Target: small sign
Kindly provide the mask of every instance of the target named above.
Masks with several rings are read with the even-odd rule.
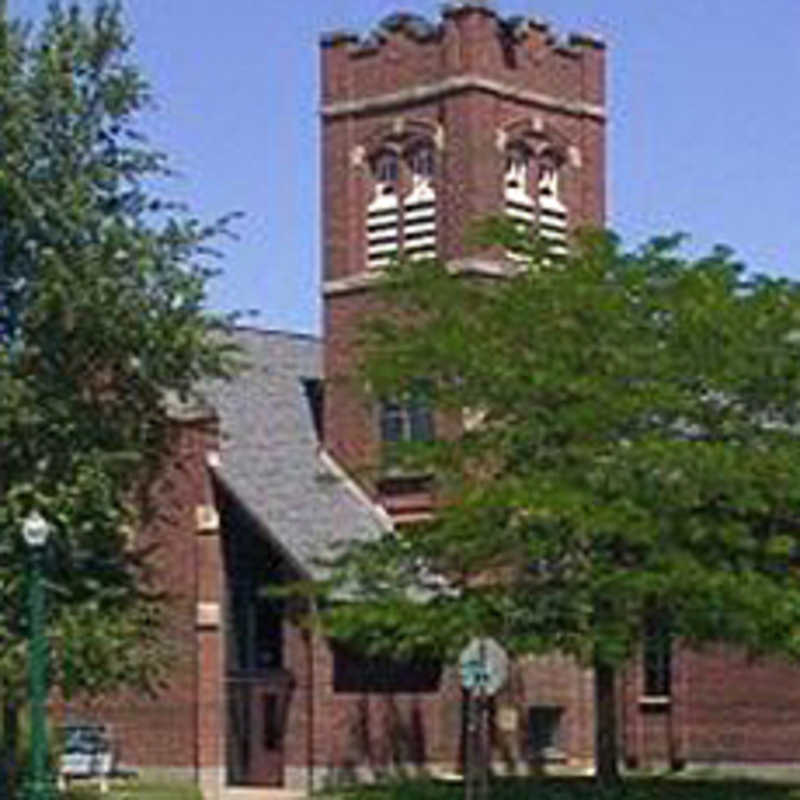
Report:
[[[513,733],[517,731],[519,722],[519,715],[517,709],[511,706],[503,706],[498,709],[496,719],[496,723],[499,730],[505,733]]]
[[[489,695],[495,694],[506,682],[508,673],[508,657],[506,652],[496,640],[488,637],[474,638],[460,654],[459,663],[462,686],[469,691],[481,691]]]

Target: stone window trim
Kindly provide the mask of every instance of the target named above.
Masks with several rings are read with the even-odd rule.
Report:
[[[366,156],[367,176],[374,188],[374,184],[392,184],[403,190],[410,187],[415,177],[435,182],[439,171],[440,161],[434,142],[430,138],[416,137],[406,143],[387,141]]]

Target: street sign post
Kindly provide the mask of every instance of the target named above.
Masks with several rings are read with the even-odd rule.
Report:
[[[508,675],[508,657],[506,652],[496,640],[488,637],[480,637],[472,640],[462,651],[459,658],[459,664],[462,686],[467,693],[466,755],[465,774],[465,800],[488,800],[488,765],[490,750],[486,717],[488,706],[487,698],[497,692],[506,682]]]

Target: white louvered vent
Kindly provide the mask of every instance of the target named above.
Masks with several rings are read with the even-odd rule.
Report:
[[[519,227],[523,230],[528,228],[535,222],[536,216],[535,202],[528,192],[528,167],[527,156],[522,152],[512,152],[507,160],[504,184],[505,208],[506,213],[511,219],[519,222]]]
[[[541,170],[538,185],[538,218],[539,234],[548,244],[548,251],[555,256],[564,256],[567,252],[567,210],[564,204],[559,200],[559,187],[558,172],[556,168],[551,166],[544,166]]]
[[[375,174],[376,180],[374,197],[367,209],[367,265],[371,268],[378,268],[388,265],[397,254],[399,249],[399,203],[397,193],[397,184],[399,173],[399,160],[395,152],[384,152],[375,162]]]
[[[519,149],[508,154],[504,179],[505,214],[515,223],[515,227],[522,233],[529,231],[535,222],[536,218],[536,208],[535,201],[528,192],[528,155]],[[513,260],[524,260],[524,256],[517,252],[507,251],[507,257]]]
[[[414,174],[413,179],[413,186],[411,191],[404,200],[403,229],[403,237],[404,251],[409,258],[414,260],[436,258],[436,196],[428,177]]]
[[[376,186],[375,197],[369,205],[367,213],[367,263],[370,268],[378,268],[388,265],[397,254],[399,249],[399,205],[394,186],[380,182]]]

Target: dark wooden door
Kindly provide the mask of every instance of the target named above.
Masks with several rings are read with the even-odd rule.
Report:
[[[279,787],[283,785],[284,759],[283,744],[285,720],[284,708],[286,699],[280,688],[271,687],[251,681],[229,681],[229,696],[228,756],[229,766],[229,780],[232,785],[242,785]]]
[[[266,786],[278,787],[283,785],[283,728],[281,716],[281,698],[276,692],[259,688],[251,692],[251,729],[250,734],[251,746],[250,751],[251,761],[250,765],[251,783]]]

